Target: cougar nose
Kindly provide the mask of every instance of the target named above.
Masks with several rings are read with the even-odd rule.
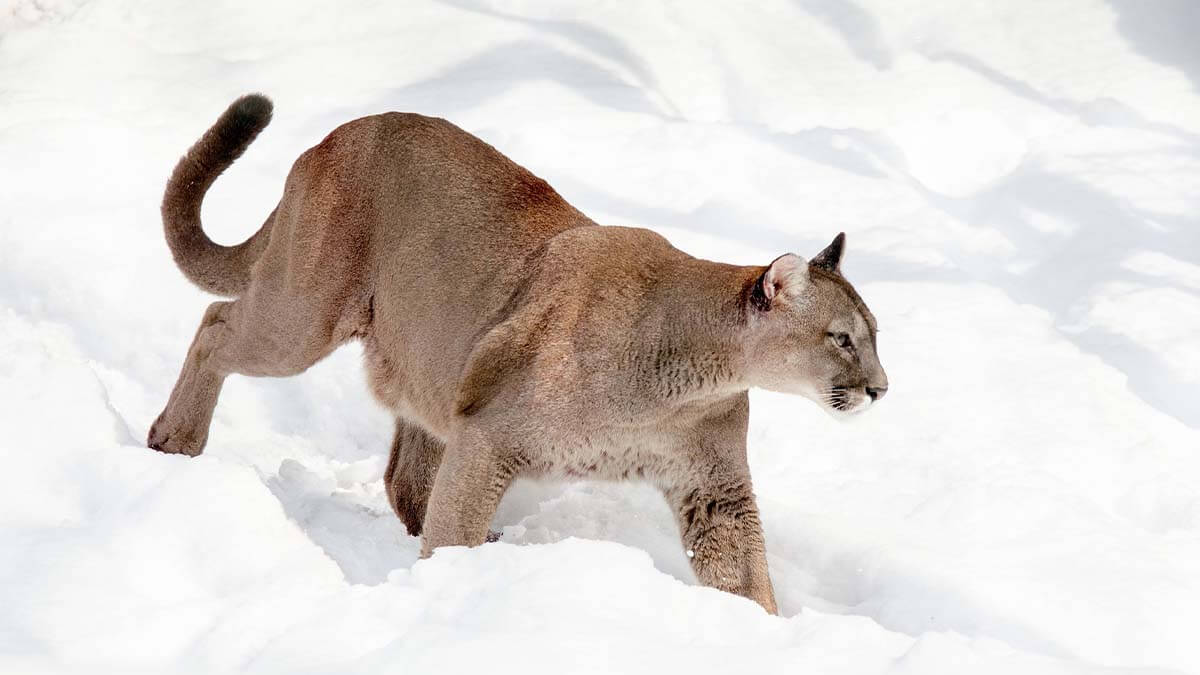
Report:
[[[886,386],[882,387],[871,387],[869,386],[864,389],[872,401],[876,401],[884,396],[888,389]]]

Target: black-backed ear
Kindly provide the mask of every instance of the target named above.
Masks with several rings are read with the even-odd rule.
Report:
[[[809,282],[806,262],[802,257],[789,253],[776,258],[759,277],[751,294],[751,302],[758,310],[767,311],[781,294],[793,294],[799,292]]]
[[[845,232],[838,234],[834,239],[831,244],[810,261],[810,265],[816,266],[829,271],[840,273],[840,263],[843,255],[845,242]]]

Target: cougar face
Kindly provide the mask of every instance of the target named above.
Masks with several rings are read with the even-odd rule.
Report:
[[[749,328],[752,335],[749,341],[753,380],[756,385],[771,390],[802,395],[818,403],[828,412],[837,416],[862,412],[884,396],[889,382],[876,353],[876,325],[874,317],[853,287],[840,273],[840,262],[844,246],[844,235],[840,235],[808,264],[799,256],[787,254],[774,261],[761,276],[754,291]]]

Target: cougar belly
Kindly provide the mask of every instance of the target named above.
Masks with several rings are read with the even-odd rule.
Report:
[[[648,433],[644,430],[607,429],[576,436],[565,436],[548,443],[536,443],[531,449],[527,471],[535,475],[561,479],[633,480],[654,480],[686,460],[678,454],[678,443],[667,434]]]

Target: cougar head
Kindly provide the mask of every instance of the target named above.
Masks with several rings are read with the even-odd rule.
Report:
[[[846,238],[843,232],[826,248],[809,262],[791,252],[779,257],[762,272],[750,290],[747,306],[748,355],[751,384],[770,390],[800,394],[817,402],[833,414],[861,412],[883,397],[888,387],[888,380],[876,353],[876,320],[853,287],[841,274],[840,266]]]

